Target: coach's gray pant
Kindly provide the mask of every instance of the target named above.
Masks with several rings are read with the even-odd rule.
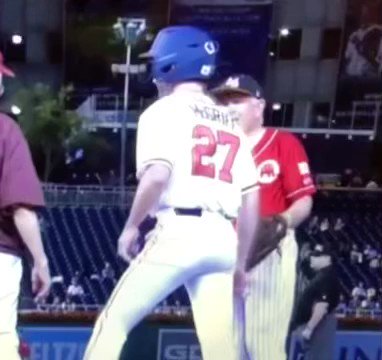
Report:
[[[317,327],[313,334],[311,340],[306,344],[303,360],[334,360],[335,352],[335,344],[337,324],[337,320],[334,314],[330,314],[324,317],[324,318]],[[296,331],[299,333],[301,333],[303,326]]]

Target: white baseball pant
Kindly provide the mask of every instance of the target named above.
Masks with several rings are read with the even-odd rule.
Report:
[[[201,217],[191,216],[177,216],[172,209],[158,214],[158,222],[153,232],[149,235],[144,249],[130,265],[119,281],[103,311],[97,321],[84,358],[88,360],[118,360],[127,335],[141,320],[153,310],[156,305],[182,284],[185,284],[190,297],[196,330],[201,346],[203,360],[237,360],[233,337],[233,314],[232,273],[236,258],[237,239],[235,231],[230,221],[216,213],[204,212]],[[211,297],[216,300],[211,303]]]
[[[21,259],[15,256],[3,253],[0,253],[0,334],[0,351],[2,359],[11,360],[20,360],[19,352],[18,351],[19,341],[16,329],[17,323],[17,316],[18,298],[20,290],[20,284],[22,273],[22,266]]]
[[[248,297],[246,299],[246,344],[251,360],[285,360],[287,357],[285,346],[290,320],[292,313],[294,298],[296,275],[296,265],[298,253],[298,249],[295,237],[294,231],[290,230],[280,244],[281,255],[275,250],[251,271],[250,289]]]

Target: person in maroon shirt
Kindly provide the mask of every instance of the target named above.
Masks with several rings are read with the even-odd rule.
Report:
[[[16,330],[17,320],[17,307],[22,271],[21,257],[25,249],[29,251],[33,261],[33,265],[31,277],[33,290],[37,298],[43,298],[48,294],[51,283],[47,257],[42,244],[38,218],[35,209],[44,205],[43,193],[35,170],[27,143],[18,125],[11,119],[5,115],[0,113],[0,355],[1,359],[13,360],[20,359],[19,350],[19,342]],[[14,73],[4,65],[2,55],[0,52],[0,95],[4,94],[3,75],[13,77]]]
[[[264,112],[266,104],[263,91],[259,84],[251,76],[240,74],[229,78],[220,86],[212,91],[218,101],[228,106],[239,114],[239,122],[250,143],[258,174],[257,179],[260,186],[260,216],[264,218],[281,215],[288,227],[286,235],[280,242],[279,249],[275,250],[265,257],[249,274],[250,291],[246,301],[246,342],[247,350],[254,359],[261,360],[285,360],[287,356],[285,346],[294,300],[294,292],[296,277],[296,264],[298,252],[294,229],[309,216],[312,206],[312,196],[316,190],[311,175],[307,156],[302,145],[295,136],[290,133],[276,129],[264,127]]]

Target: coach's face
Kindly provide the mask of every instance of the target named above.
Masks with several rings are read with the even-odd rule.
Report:
[[[222,99],[222,103],[228,106],[239,114],[240,118],[240,124],[245,133],[260,128],[263,124],[263,117],[265,106],[265,101],[251,96],[240,94],[228,96]]]

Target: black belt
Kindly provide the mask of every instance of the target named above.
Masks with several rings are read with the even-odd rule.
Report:
[[[174,208],[174,211],[176,215],[183,216],[192,216],[201,217],[203,212],[203,209],[201,208]]]

